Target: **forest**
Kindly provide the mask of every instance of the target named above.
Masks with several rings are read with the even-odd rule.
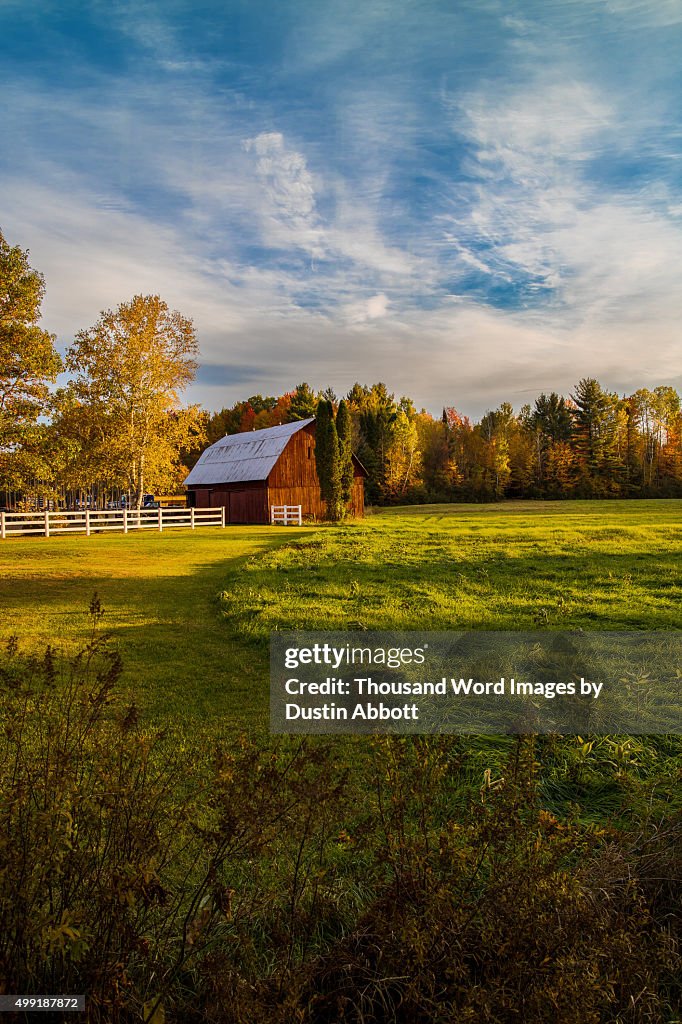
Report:
[[[170,307],[157,295],[138,295],[101,314],[94,326],[78,331],[63,356],[57,352],[55,337],[39,325],[45,280],[30,264],[27,252],[8,243],[0,233],[0,504],[7,508],[103,506],[125,494],[139,506],[145,493],[180,494],[186,474],[206,446],[227,433],[255,430],[316,415],[321,400],[335,416],[343,405],[344,433],[367,472],[366,500],[375,505],[465,501],[488,502],[507,498],[674,497],[682,494],[682,416],[679,393],[668,384],[617,395],[589,376],[580,379],[569,394],[544,393],[516,411],[507,400],[474,422],[457,410],[468,399],[444,378],[442,414],[417,408],[411,396],[395,396],[384,383],[354,383],[341,403],[331,387],[318,392],[305,382],[276,396],[255,395],[215,412],[182,403],[182,394],[195,378],[200,348],[192,321]]]
[[[452,406],[445,406],[440,417],[416,408],[410,397],[396,398],[382,382],[368,386],[356,382],[344,398],[351,415],[353,450],[370,474],[365,486],[369,502],[381,505],[462,501],[493,501],[505,498],[671,497],[682,494],[682,418],[679,394],[671,387],[642,388],[625,397],[605,390],[595,378],[582,378],[568,396],[542,394],[516,412],[507,401],[474,423]],[[228,433],[262,428],[315,414],[318,397],[305,382],[289,393],[275,398],[256,395],[206,418],[206,433],[209,444]],[[184,456],[185,465],[191,465],[200,452],[196,450]],[[336,405],[336,396],[329,389],[322,395]]]

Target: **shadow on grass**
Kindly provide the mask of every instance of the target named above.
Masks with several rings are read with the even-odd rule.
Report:
[[[290,535],[265,530],[234,532],[212,558],[199,557],[190,565],[183,565],[180,549],[172,546],[174,538],[164,538],[155,549],[152,544],[133,548],[128,537],[108,538],[101,559],[96,547],[75,549],[81,557],[69,562],[71,547],[59,552],[60,537],[31,548],[23,544],[16,561],[31,562],[31,569],[12,578],[9,574],[0,582],[0,601],[4,611],[0,635],[4,639],[16,634],[24,650],[42,650],[47,643],[74,652],[90,634],[88,604],[96,591],[105,611],[101,629],[110,633],[125,662],[121,684],[151,717],[233,721],[235,727],[262,727],[267,707],[267,658],[244,643],[225,620],[217,598],[229,578],[245,560],[290,542]]]

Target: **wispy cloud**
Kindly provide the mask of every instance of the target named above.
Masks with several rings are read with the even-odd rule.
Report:
[[[608,13],[617,16],[626,17],[633,26],[638,27],[644,26],[669,27],[682,24],[682,6],[678,0],[602,0]]]
[[[484,94],[463,98],[455,125],[473,146],[467,169],[474,180],[463,208],[451,218],[451,228],[468,248],[472,262],[482,262],[488,271],[518,282],[532,315],[573,330],[577,324],[629,323],[634,318],[662,324],[682,310],[674,282],[682,248],[682,224],[675,216],[667,187],[620,186],[617,190],[609,189],[591,172],[595,160],[626,147],[637,148],[637,134],[623,138],[624,120],[616,105],[583,83],[547,84],[540,82],[507,95],[502,102]],[[534,296],[539,288],[546,290],[538,302]]]
[[[276,34],[246,4],[241,14],[239,45],[232,45],[228,11],[215,24],[217,44],[184,2],[135,4],[92,4],[90,35],[57,77],[40,61],[5,74],[1,176],[4,204],[0,224],[8,238],[30,248],[33,262],[47,275],[45,322],[65,343],[101,311],[141,291],[158,292],[195,321],[207,366],[192,395],[215,407],[252,390],[277,390],[305,379],[342,390],[356,379],[380,379],[435,410],[444,402],[474,413],[512,394],[523,402],[534,385],[568,390],[581,374],[601,375],[611,388],[678,380],[678,328],[682,307],[677,278],[682,256],[679,90],[671,84],[677,68],[636,60],[636,87],[618,65],[611,50],[641,32],[649,49],[674,39],[680,7],[676,0],[587,0],[579,5],[516,4],[502,13],[496,3],[449,6],[427,0],[400,11],[390,4],[351,5],[344,19],[326,2],[305,11],[282,4]],[[111,60],[92,58],[93,38],[111,49]],[[42,7],[54,35],[59,32],[58,8]]]

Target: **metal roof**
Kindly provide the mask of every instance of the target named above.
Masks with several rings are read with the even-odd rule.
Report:
[[[205,450],[184,481],[185,486],[206,485],[266,480],[292,435],[314,421],[314,416],[306,419],[268,428],[225,436]]]

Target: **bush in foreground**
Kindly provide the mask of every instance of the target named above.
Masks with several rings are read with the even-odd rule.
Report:
[[[0,990],[11,993],[88,993],[88,1022],[187,1022],[300,1024],[549,1021],[573,1024],[675,1020],[677,952],[675,929],[680,823],[641,821],[628,833],[548,813],[538,795],[536,747],[531,737],[515,740],[503,772],[485,774],[480,791],[467,784],[467,749],[454,738],[378,739],[361,751],[366,771],[347,775],[338,744],[312,743],[237,741],[222,749],[208,732],[201,743],[188,744],[180,729],[150,730],[119,691],[120,660],[96,630],[85,649],[69,660],[48,649],[41,659],[23,657],[13,640],[0,660],[0,866]],[[95,600],[91,609],[95,625],[102,613]]]

